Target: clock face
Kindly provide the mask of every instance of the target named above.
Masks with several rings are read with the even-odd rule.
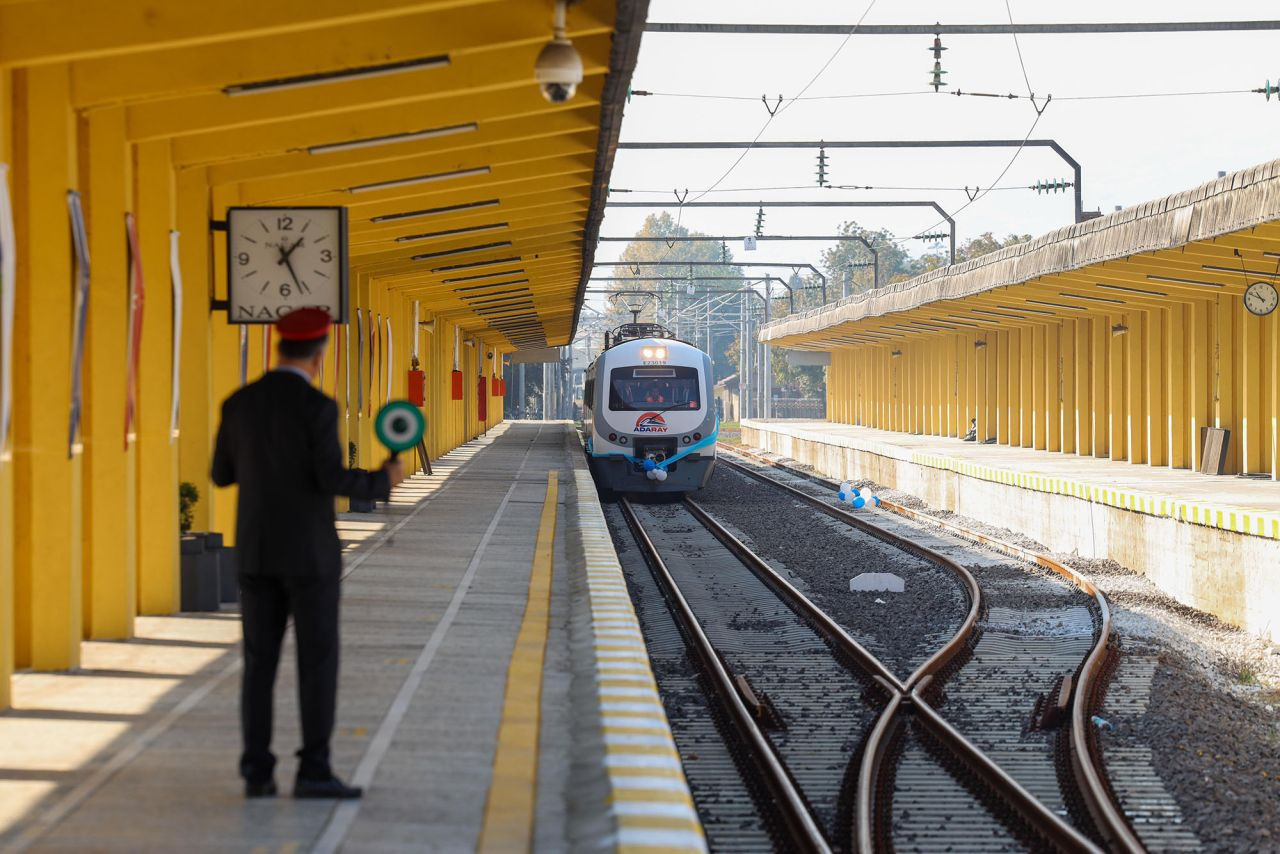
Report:
[[[1243,301],[1246,308],[1255,315],[1260,316],[1268,315],[1275,310],[1280,302],[1280,297],[1275,286],[1268,282],[1259,281],[1252,284],[1244,292]]]
[[[228,294],[229,320],[233,323],[273,323],[281,316],[299,307],[317,307],[328,311],[336,322],[345,322],[347,287],[347,223],[345,207],[296,207],[292,208],[230,208],[227,214],[228,248]]]

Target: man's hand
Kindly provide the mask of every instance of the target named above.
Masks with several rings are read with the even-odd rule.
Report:
[[[406,476],[403,462],[398,458],[387,459],[381,469],[386,472],[389,478],[391,488],[393,488],[403,482]]]

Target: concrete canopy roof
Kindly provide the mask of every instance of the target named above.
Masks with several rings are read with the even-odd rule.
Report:
[[[1033,240],[801,313],[789,315],[761,328],[760,341],[797,349],[832,350],[860,344],[889,344],[908,337],[1041,323],[1067,318],[1155,308],[1228,294],[1241,295],[1253,281],[1270,281],[1280,286],[1280,159],[1214,180],[1192,189],[1051,232]]]
[[[586,76],[575,97],[565,104],[547,103],[534,80],[534,59],[551,37],[553,4],[548,0],[288,0],[158,4],[147,0],[40,0],[0,4],[0,67],[68,63],[73,106],[80,112],[122,110],[128,141],[168,145],[176,170],[202,172],[218,205],[344,205],[349,211],[352,282],[360,275],[421,301],[424,312],[456,321],[465,332],[506,350],[518,345],[496,327],[497,315],[530,320],[542,343],[561,344],[571,340],[591,263],[625,99],[647,11],[647,0],[580,0],[568,9],[567,34],[582,57]],[[487,286],[522,299],[507,312],[485,311],[472,304]],[[354,142],[362,144],[331,150],[321,147]]]

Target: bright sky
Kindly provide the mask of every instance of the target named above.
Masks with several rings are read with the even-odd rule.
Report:
[[[1251,94],[1088,101],[1059,100],[1067,96],[1253,89],[1280,78],[1280,32],[1019,36],[1032,91],[1054,96],[1032,136],[1055,139],[1082,164],[1085,209],[1106,211],[1151,200],[1280,156],[1280,98]],[[755,36],[644,34],[632,87],[655,92],[746,96],[738,101],[671,97],[637,97],[626,107],[622,141],[751,140],[769,119],[759,95],[794,97],[842,44],[844,36]],[[766,201],[765,234],[831,234],[847,218],[908,237],[937,223],[932,210],[768,209],[767,200],[933,199],[953,213],[968,201],[961,187],[988,187],[1006,166],[1013,150],[912,150],[895,152],[829,149],[828,179],[837,184],[956,188],[940,190],[839,190],[814,187],[815,152],[800,150],[751,151],[718,189],[802,186],[806,189],[712,192],[705,200]],[[764,140],[1024,138],[1037,116],[1029,101],[925,94],[902,97],[802,100],[781,111],[760,137]],[[805,97],[926,90],[933,64],[931,36],[854,36],[807,91]],[[1080,0],[1070,4],[1008,0],[1015,23],[1180,20],[1257,20],[1279,17],[1276,2]],[[742,152],[720,151],[619,151],[610,185],[655,193],[613,194],[612,200],[673,202],[672,189],[706,190]],[[652,0],[649,20],[751,23],[854,23],[867,7],[867,1]],[[1040,234],[1072,222],[1072,194],[1038,195],[1029,190],[995,191],[956,215],[959,242],[985,231]],[[943,36],[947,89],[1022,94],[1027,92],[1013,37],[1007,36]],[[1009,23],[1005,1],[877,0],[864,23]],[[1042,179],[1071,179],[1070,169],[1049,149],[1028,148],[1021,153],[1000,184],[1024,188]],[[685,210],[682,223],[703,233],[739,235],[753,231],[756,211],[747,208]],[[826,242],[762,242],[754,254],[730,245],[737,259],[815,263]],[[607,208],[602,236],[632,235],[650,210]],[[602,242],[596,260],[615,260],[625,244]],[[912,240],[913,255],[926,247]]]

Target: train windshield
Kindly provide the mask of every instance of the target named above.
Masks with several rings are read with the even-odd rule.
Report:
[[[610,373],[609,409],[613,411],[658,411],[699,410],[700,404],[699,374],[697,368],[680,366],[664,367],[635,366],[614,368]]]

